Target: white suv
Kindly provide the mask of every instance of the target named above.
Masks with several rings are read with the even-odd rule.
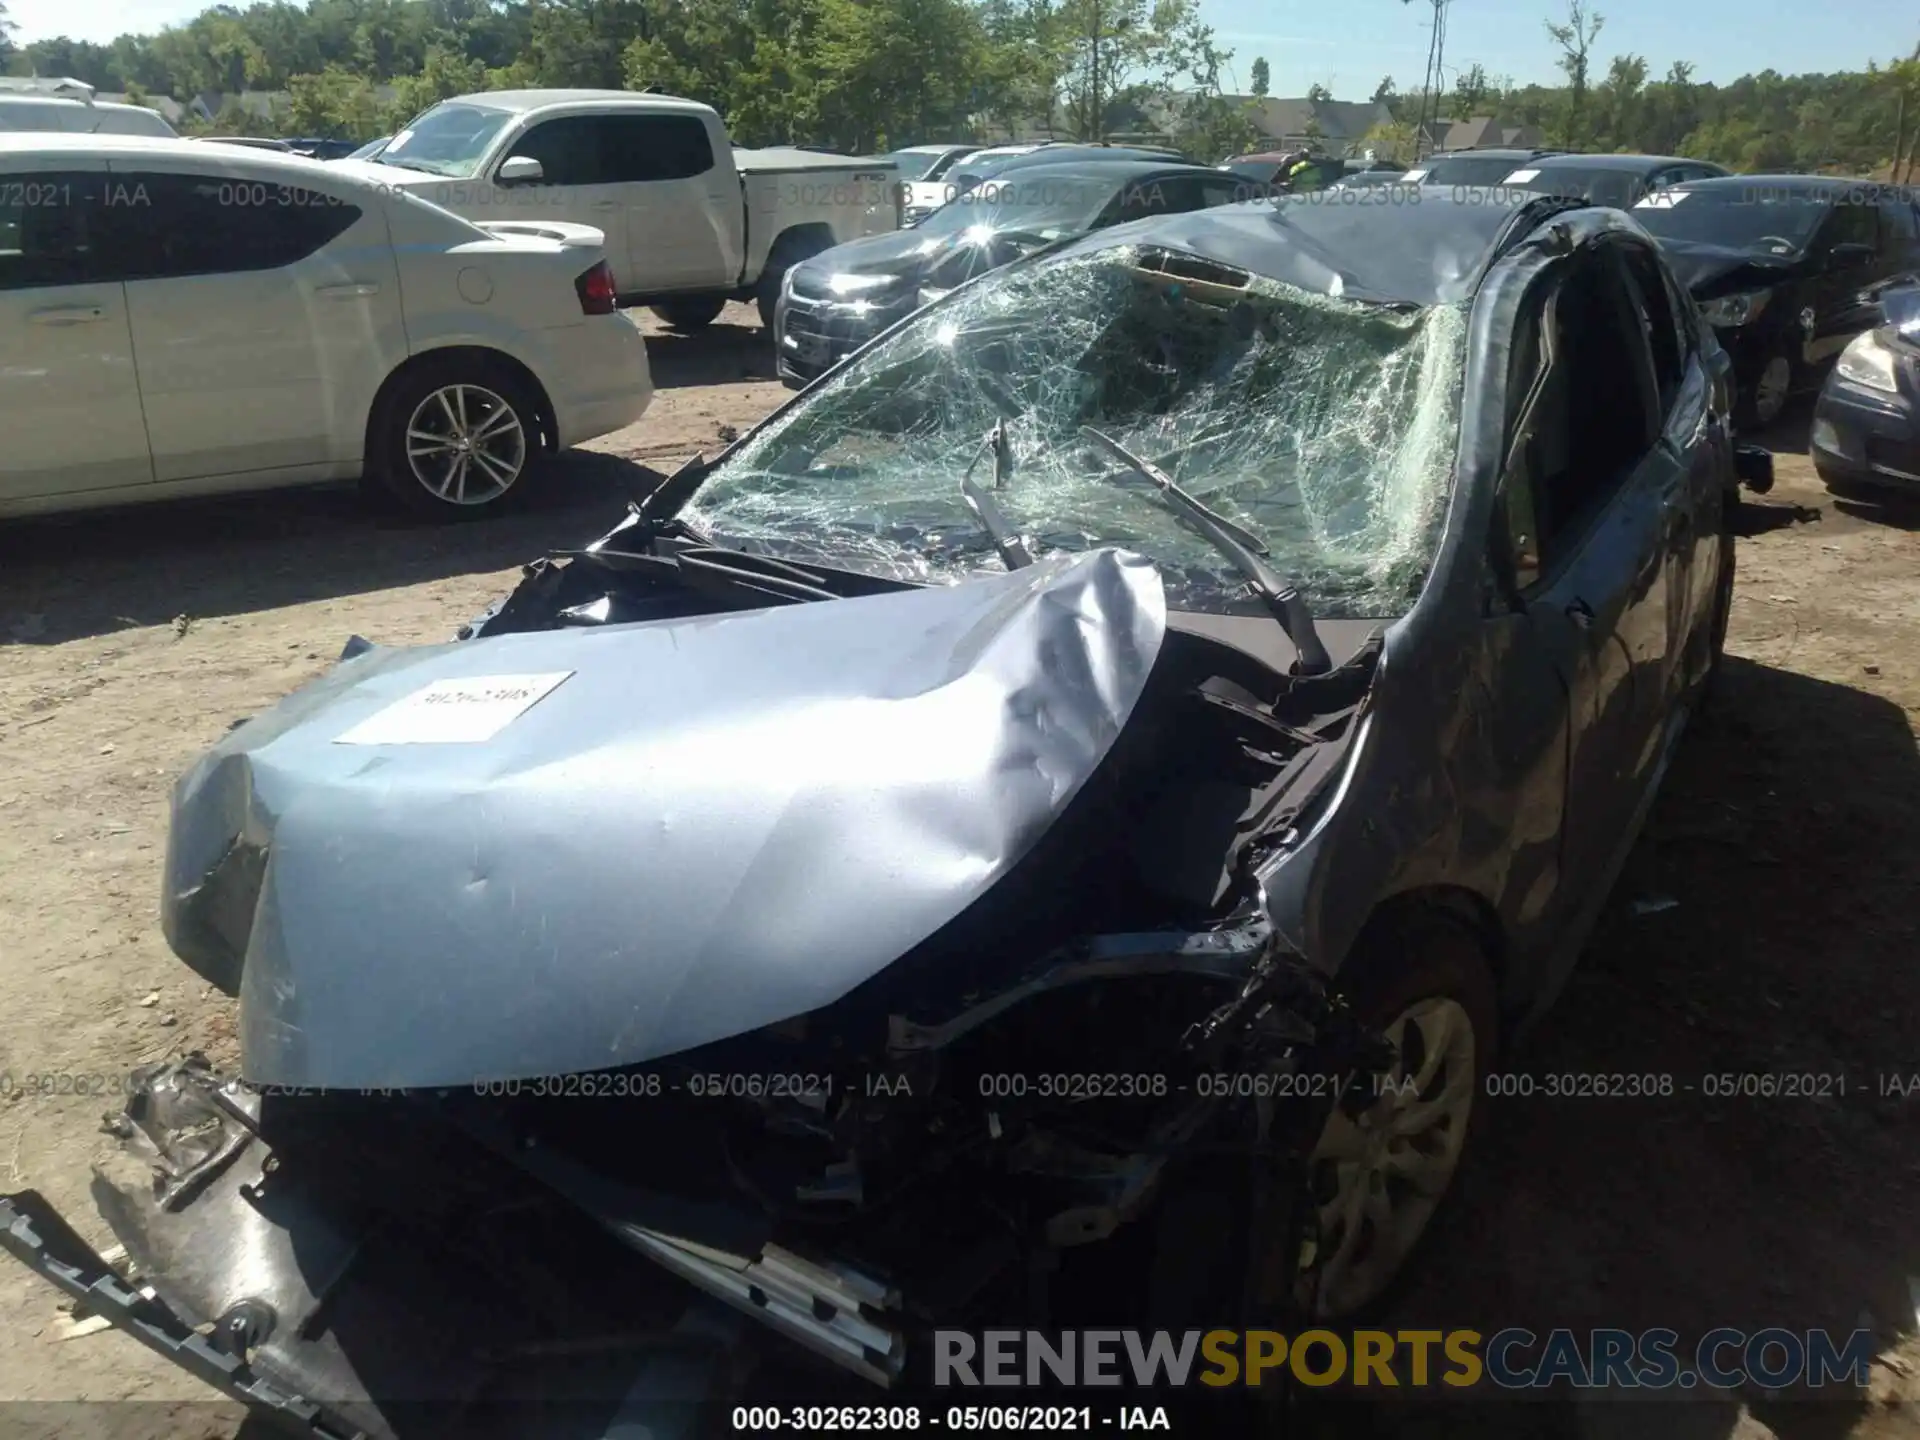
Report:
[[[0,472],[0,515],[367,477],[419,512],[450,517],[486,513],[510,499],[540,456],[633,422],[653,393],[644,342],[630,316],[617,311],[600,231],[559,222],[476,225],[381,181],[372,168],[177,140],[0,134]]]

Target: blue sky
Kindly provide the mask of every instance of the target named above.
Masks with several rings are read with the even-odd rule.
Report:
[[[1674,59],[1691,59],[1699,80],[1724,81],[1767,68],[1792,73],[1862,68],[1868,59],[1910,54],[1920,39],[1920,6],[1909,0],[1687,0],[1590,0],[1606,20],[1595,47],[1600,70],[1615,53],[1640,53],[1656,76]],[[1275,3],[1271,0],[1201,0],[1202,14],[1235,53],[1234,70],[1242,88],[1253,57],[1269,59],[1273,94],[1298,95],[1317,82],[1342,99],[1365,99],[1383,75],[1392,74],[1403,88],[1417,85],[1425,67],[1432,0],[1344,0],[1339,4]],[[1555,80],[1555,52],[1542,23],[1564,0],[1451,0],[1445,60],[1449,72],[1478,61],[1493,75],[1546,83]],[[204,6],[189,0],[5,0],[21,41],[61,34],[102,42],[126,30],[145,31],[189,17]]]

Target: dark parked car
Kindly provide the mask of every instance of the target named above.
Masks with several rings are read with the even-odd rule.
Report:
[[[1739,424],[1764,427],[1776,418],[1793,392],[1817,386],[1836,357],[1854,337],[1880,323],[1882,291],[1920,278],[1920,216],[1912,190],[1870,182],[1802,176],[1741,176],[1690,182],[1644,198],[1631,214],[1660,241],[1676,273],[1686,282],[1734,362]]]
[[[1055,142],[1012,153],[981,152],[956,165],[947,175],[946,199],[950,200],[970,191],[988,178],[995,178],[1017,169],[1079,161],[1104,162],[1144,161],[1162,163],[1191,163],[1188,158],[1176,151],[1151,147],[1088,145]]]
[[[383,135],[365,143],[341,158],[360,160],[375,158],[393,137],[389,135]]]
[[[1326,187],[1347,173],[1347,164],[1338,158],[1294,152],[1267,152],[1229,158],[1218,167],[1249,182],[1250,193],[1265,192],[1282,193],[1290,191],[1302,193]]]
[[[849,241],[788,269],[773,324],[778,374],[793,389],[809,382],[920,305],[982,273],[1063,238],[1146,216],[1234,202],[1242,197],[1243,181],[1212,169],[1157,161],[1084,159],[1010,168],[938,210],[915,228]]]
[[[1837,493],[1861,491],[1897,492],[1910,500],[1920,499],[1920,289],[1891,290],[1883,297],[1884,325],[1858,336],[1843,350],[1821,393],[1815,412],[1810,447],[1815,469],[1825,484]]]
[[[1558,151],[1546,149],[1486,147],[1436,152],[1418,161],[1402,177],[1404,183],[1446,187],[1461,186],[1484,187],[1500,185],[1515,171]]]
[[[0,1246],[227,1393],[324,1433],[388,1435],[402,1401],[438,1414],[488,1383],[535,1396],[544,1367],[621,1394],[687,1382],[726,1327],[689,1321],[668,1272],[869,1381],[897,1381],[938,1323],[1052,1330],[1096,1293],[1105,1317],[1205,1312],[1221,1325],[1351,1316],[1402,1273],[1456,1172],[1502,1045],[1561,989],[1716,663],[1731,591],[1734,450],[1719,415],[1717,355],[1647,238],[1618,214],[1537,198],[1457,204],[1442,193],[1382,224],[1364,209],[1294,201],[1171,214],[1093,234],[991,273],[931,306],[727,448],[668,477],[600,542],[541,562],[459,644],[350,648],[333,672],[230,733],[177,785],[162,897],[168,941],[191,968],[239,999],[240,1087],[190,1059],[141,1071],[95,1194],[150,1291],[133,1290],[33,1193],[0,1202]]]
[[[1680,157],[1631,154],[1617,155],[1560,154],[1540,156],[1515,169],[1500,182],[1543,194],[1559,194],[1614,208],[1629,209],[1648,194],[1686,181],[1726,176],[1728,172],[1717,164]]]
[[[321,160],[330,160],[346,158],[354,154],[361,146],[361,142],[313,137],[295,138],[288,142],[294,153]]]

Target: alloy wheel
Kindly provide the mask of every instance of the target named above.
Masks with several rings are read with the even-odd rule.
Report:
[[[415,479],[438,500],[458,506],[477,506],[497,500],[517,482],[527,463],[527,437],[523,422],[513,406],[496,391],[475,384],[455,383],[431,391],[415,409],[406,426],[408,464]]]
[[[1301,1299],[1318,1319],[1351,1315],[1378,1299],[1402,1269],[1450,1185],[1460,1159],[1473,1106],[1477,1072],[1473,1023],[1465,1007],[1451,998],[1424,999],[1402,1011],[1385,1029],[1396,1059],[1368,1105],[1356,1115],[1336,1103],[1308,1160],[1309,1197],[1317,1219],[1317,1237],[1310,1253],[1302,1256]]]

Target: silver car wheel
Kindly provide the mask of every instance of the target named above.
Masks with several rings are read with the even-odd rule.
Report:
[[[431,391],[415,409],[406,426],[407,457],[413,477],[438,500],[458,506],[482,505],[498,499],[516,484],[525,467],[528,448],[524,424],[512,405],[496,391],[475,384],[455,383]]]
[[[1467,1009],[1450,998],[1430,998],[1406,1008],[1385,1029],[1397,1057],[1374,1102],[1356,1117],[1335,1105],[1309,1158],[1308,1177],[1319,1233],[1310,1253],[1303,1255],[1303,1298],[1318,1319],[1349,1316],[1380,1297],[1403,1267],[1451,1183],[1461,1155],[1472,1110],[1477,1075],[1474,1028]]]

